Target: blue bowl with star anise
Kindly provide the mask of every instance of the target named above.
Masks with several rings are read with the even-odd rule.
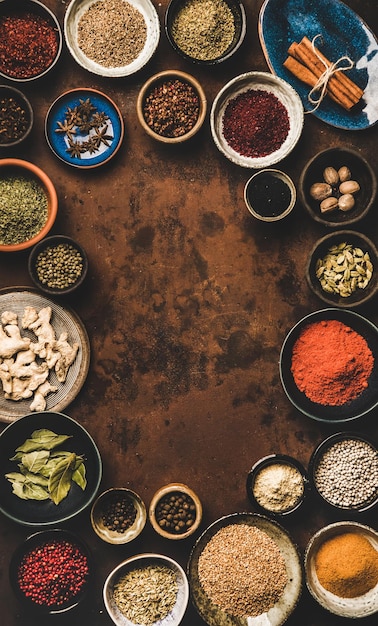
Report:
[[[82,169],[94,168],[106,163],[119,151],[124,135],[124,122],[118,106],[105,94],[95,89],[83,88],[77,88],[64,93],[53,102],[46,116],[45,125],[45,133],[47,142],[54,154],[68,165]]]

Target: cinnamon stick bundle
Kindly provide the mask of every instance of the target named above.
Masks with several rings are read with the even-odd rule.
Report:
[[[317,84],[319,79],[332,64],[316,47],[314,51],[313,44],[306,36],[298,43],[293,41],[288,50],[288,56],[283,65],[295,76],[300,80],[311,87],[313,87]],[[326,91],[327,95],[345,109],[350,110],[359,102],[363,95],[363,90],[357,85],[346,75],[344,71],[337,70],[331,76],[327,82]]]

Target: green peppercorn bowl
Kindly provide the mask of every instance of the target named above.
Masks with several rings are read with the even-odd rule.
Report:
[[[324,588],[320,583],[316,572],[315,559],[317,553],[320,547],[327,541],[345,533],[356,533],[369,541],[374,548],[378,551],[378,532],[367,525],[352,521],[339,521],[330,524],[322,528],[315,533],[309,541],[305,550],[304,564],[306,581],[307,588],[314,599],[325,609],[329,612],[344,618],[354,619],[367,617],[375,614],[378,610],[378,586],[376,585],[366,593],[360,596],[350,598],[338,596]],[[355,554],[354,559],[359,558]]]
[[[207,106],[207,101],[205,93],[199,81],[193,76],[185,72],[177,70],[165,70],[152,76],[142,85],[137,98],[136,109],[139,122],[144,131],[155,140],[167,144],[180,144],[194,137],[201,128],[206,118]],[[178,94],[177,100],[180,104],[173,107],[172,100],[168,97],[169,91],[168,84],[177,83],[187,90],[187,96]],[[159,100],[155,99],[154,95],[158,89],[166,94],[166,103],[162,102],[163,95],[159,95]],[[182,115],[187,116],[189,108],[191,116],[187,124],[185,118],[183,125],[181,121]],[[185,101],[185,97],[196,99],[195,107]],[[165,107],[163,111],[160,110],[163,105]],[[176,130],[180,125],[180,131]]]
[[[34,114],[32,106],[29,100],[23,92],[13,86],[7,85],[0,85],[0,154],[2,150],[16,147],[23,143],[30,134],[32,130],[34,121]]]
[[[29,255],[28,264],[29,275],[34,284],[38,289],[46,294],[54,296],[64,296],[70,294],[78,289],[84,283],[88,269],[88,260],[87,255],[83,247],[76,241],[70,237],[65,235],[53,235],[44,239],[34,246]]]
[[[92,505],[91,514],[91,519],[92,527],[97,535],[104,541],[108,543],[117,545],[127,543],[137,538],[145,527],[147,516],[145,504],[139,495],[130,489],[124,488],[111,488],[100,494]]]
[[[58,209],[58,199],[55,187],[48,175],[36,165],[28,161],[15,158],[0,159],[0,206],[1,210],[0,225],[0,252],[18,252],[30,248],[44,238],[49,233],[55,222]],[[33,202],[25,193],[25,188],[34,191]],[[22,193],[22,206],[17,198]],[[33,227],[31,231],[30,221],[33,217]],[[13,212],[9,211],[9,206],[13,206]],[[20,215],[23,208],[24,215]]]
[[[17,547],[12,556],[9,567],[9,579],[14,593],[23,608],[36,616],[59,615],[77,607],[84,601],[91,587],[93,576],[93,565],[91,552],[85,541],[75,533],[66,529],[54,528],[54,529],[39,531],[31,535]]]
[[[162,487],[156,491],[151,501],[149,508],[149,519],[152,526],[159,535],[167,539],[174,540],[186,539],[195,533],[199,527],[202,520],[202,504],[196,493],[186,485],[182,483],[171,483]]]
[[[110,617],[116,626],[135,626],[142,623],[155,624],[162,626],[177,626],[181,623],[187,608],[189,597],[189,585],[187,577],[182,567],[176,561],[169,557],[158,553],[143,553],[131,557],[123,561],[110,572],[103,587],[103,598],[106,609]],[[155,581],[156,577],[151,579],[150,571],[156,568],[163,569],[163,573],[167,575],[167,581],[161,580]],[[132,591],[137,590],[137,594],[133,594],[131,600],[126,591],[127,579],[130,575],[136,577],[132,586]],[[149,603],[148,599],[153,593],[154,599]]]

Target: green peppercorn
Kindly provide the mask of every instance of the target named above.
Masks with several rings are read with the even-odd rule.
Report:
[[[59,289],[63,290],[75,284],[81,276],[84,268],[83,258],[79,250],[72,245],[67,243],[59,243],[61,244],[48,246],[42,251],[38,255],[35,268],[38,280],[41,284],[53,289]]]

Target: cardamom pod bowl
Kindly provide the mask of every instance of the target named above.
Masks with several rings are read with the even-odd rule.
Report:
[[[16,241],[9,241],[1,240],[2,235],[0,235],[0,252],[20,252],[33,246],[47,235],[53,226],[55,222],[58,210],[58,199],[56,190],[54,185],[50,178],[43,170],[33,163],[25,160],[14,158],[5,158],[0,160],[0,183],[5,180],[11,194],[18,181],[26,180],[40,188],[42,195],[46,196],[47,204],[47,216],[43,225],[37,233],[29,237],[26,230],[24,238],[18,236]],[[3,208],[0,223],[0,228],[5,237],[9,232],[9,222],[5,220],[6,214]],[[22,225],[22,220],[18,213],[17,224],[17,232],[19,232]],[[2,199],[5,201],[4,194],[0,197],[0,208]],[[27,223],[26,217],[24,222]]]
[[[345,533],[356,533],[369,541],[376,551],[378,551],[378,532],[374,529],[366,525],[353,521],[339,521],[324,527],[315,533],[308,543],[305,552],[304,563],[306,583],[308,589],[313,598],[325,609],[332,614],[351,619],[364,618],[373,615],[378,612],[378,585],[376,585],[365,594],[355,597],[350,598],[338,596],[324,588],[319,581],[316,570],[315,561],[316,555],[320,548],[326,541]],[[355,565],[357,566],[359,555],[354,553],[353,558]],[[340,557],[335,558],[335,563],[340,564]]]
[[[2,114],[0,117],[0,154],[3,150],[16,148],[28,138],[32,130],[34,121],[34,113],[30,101],[24,93],[18,89],[10,85],[4,84],[0,86],[0,102]],[[12,112],[11,105],[17,107]],[[10,121],[10,116],[12,116],[12,124]],[[20,128],[16,127],[20,123]]]

